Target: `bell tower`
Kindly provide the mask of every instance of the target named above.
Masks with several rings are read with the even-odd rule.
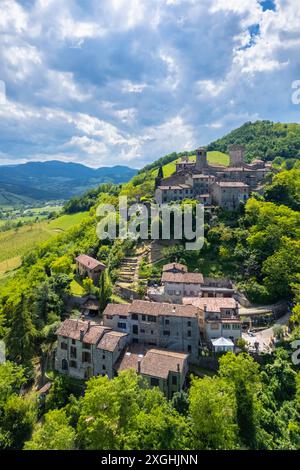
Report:
[[[207,159],[207,152],[205,148],[203,147],[201,147],[196,150],[196,163],[195,168],[197,171],[201,171],[208,166]]]
[[[229,146],[230,164],[231,167],[243,167],[244,163],[245,146],[235,144]]]

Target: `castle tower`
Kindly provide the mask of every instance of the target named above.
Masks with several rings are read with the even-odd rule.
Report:
[[[241,145],[233,144],[235,145],[230,145],[228,149],[229,150],[230,160],[230,166],[233,167],[243,167],[244,163],[244,159],[245,147]]]
[[[196,163],[195,168],[196,170],[201,172],[205,167],[206,169],[208,165],[207,160],[207,152],[205,148],[201,147],[196,150]]]

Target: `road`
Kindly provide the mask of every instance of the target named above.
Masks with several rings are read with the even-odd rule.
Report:
[[[251,346],[254,350],[255,349],[254,345],[255,341],[259,343],[259,352],[270,352],[271,350],[272,341],[274,337],[274,333],[273,328],[278,325],[279,326],[283,326],[288,324],[290,313],[286,313],[286,314],[279,318],[273,326],[264,330],[254,333],[254,336],[251,336],[246,333],[243,333],[242,336]]]

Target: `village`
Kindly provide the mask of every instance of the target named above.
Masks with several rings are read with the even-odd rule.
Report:
[[[228,278],[207,278],[197,272],[188,272],[187,266],[174,262],[163,266],[160,286],[149,286],[144,299],[131,299],[130,303],[109,303],[103,311],[99,311],[99,302],[93,297],[86,299],[81,305],[81,315],[76,318],[67,318],[57,330],[57,347],[55,357],[55,370],[62,374],[81,380],[87,380],[93,376],[105,375],[111,379],[117,376],[120,371],[133,369],[145,379],[150,386],[158,386],[169,399],[177,392],[186,388],[189,370],[197,371],[197,367],[209,367],[217,363],[218,356],[229,351],[239,353],[247,344],[245,337],[249,340],[248,349],[257,355],[265,350],[271,350],[274,344],[273,334],[269,335],[268,344],[255,341],[255,336],[251,329],[256,320],[266,314],[265,309],[252,311],[246,308],[248,302]],[[106,268],[104,264],[87,255],[79,255],[76,259],[76,271],[81,278],[88,277],[97,285]],[[271,321],[286,312],[286,305],[280,305],[272,312]]]

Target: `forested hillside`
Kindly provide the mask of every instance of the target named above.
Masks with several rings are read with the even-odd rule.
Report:
[[[230,144],[241,144],[246,146],[246,158],[250,161],[254,158],[258,157],[264,160],[272,160],[277,157],[281,157],[285,159],[300,159],[300,124],[296,123],[276,123],[269,121],[258,121],[254,122],[248,122],[223,137],[208,145],[208,150],[216,150],[226,152]]]
[[[240,144],[246,146],[246,152],[245,156],[248,161],[258,158],[265,160],[272,160],[278,157],[285,159],[300,159],[300,124],[296,123],[274,123],[270,121],[257,121],[255,122],[248,122],[221,138],[213,142],[206,146],[208,151],[216,151],[228,153],[228,146],[232,144]],[[157,160],[143,168],[140,173],[157,168],[161,165],[165,165],[184,155],[192,156],[196,152],[192,151],[179,153],[173,152]]]
[[[276,352],[261,357],[260,365],[247,354],[234,355],[229,353],[221,358],[219,371],[212,377],[192,379],[188,391],[175,394],[172,401],[168,401],[159,390],[141,387],[140,377],[131,371],[122,373],[112,381],[104,376],[88,380],[84,393],[81,385],[60,376],[53,377],[53,385],[45,403],[41,407],[35,387],[38,373],[47,371],[55,344],[57,327],[64,318],[74,276],[74,258],[80,253],[86,253],[107,264],[107,275],[102,284],[92,289],[103,307],[111,298],[113,285],[118,276],[119,264],[139,242],[127,240],[99,240],[96,233],[97,218],[96,209],[99,203],[111,204],[117,208],[119,195],[126,195],[132,203],[138,199],[152,200],[155,172],[152,168],[135,176],[129,183],[122,185],[105,185],[71,201],[65,207],[66,212],[85,211],[78,224],[34,248],[23,257],[22,267],[0,287],[0,336],[5,342],[8,361],[0,366],[0,448],[7,449],[283,449],[300,449],[300,366],[291,362],[292,340],[300,340],[300,226],[299,203],[300,169],[284,170],[273,177],[267,184],[265,196],[255,195],[236,213],[219,212],[206,218],[204,247],[200,251],[186,252],[183,243],[168,247],[165,254],[170,261],[178,260],[187,264],[192,271],[197,270],[211,277],[230,276],[254,303],[271,302],[284,299],[294,303],[290,337],[286,339],[279,333]],[[148,268],[148,280],[157,275],[154,266]],[[87,281],[82,285],[86,293],[91,292],[91,285]]]

